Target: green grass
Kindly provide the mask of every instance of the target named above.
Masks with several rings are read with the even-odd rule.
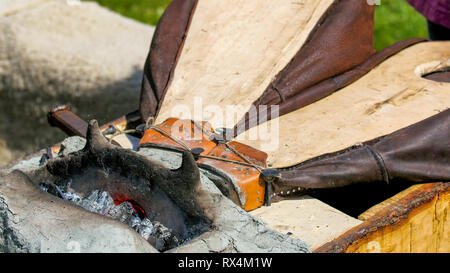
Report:
[[[410,38],[423,37],[428,37],[428,33],[426,23],[426,19],[406,2],[406,0],[381,0],[381,5],[376,7],[375,20],[375,48],[378,50],[382,49],[396,42]]]
[[[172,1],[170,0],[96,0],[94,1],[104,6],[127,17],[129,17],[144,23],[152,25],[156,25],[168,4]]]
[[[406,0],[381,0],[381,5],[376,7],[375,20],[375,49],[380,50],[398,41],[410,38],[419,37],[428,37],[426,25],[426,20],[410,6],[407,4]],[[156,25],[164,10],[172,0],[96,0],[98,3],[126,16],[151,25]]]

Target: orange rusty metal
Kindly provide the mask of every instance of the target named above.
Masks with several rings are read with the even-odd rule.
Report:
[[[227,174],[238,187],[245,197],[245,203],[241,204],[246,211],[251,211],[264,205],[265,183],[261,177],[259,170],[248,164],[249,162],[262,168],[266,167],[267,154],[244,144],[237,142],[230,142],[226,144],[230,146],[240,154],[238,154],[231,150],[223,143],[218,144],[210,139],[214,134],[214,130],[208,122],[196,123],[189,120],[182,120],[174,118],[170,118],[161,124],[155,126],[156,129],[150,128],[146,131],[140,143],[140,147],[161,147],[181,150],[199,148],[204,150],[200,155],[198,162],[200,164],[207,165],[223,173]],[[244,163],[242,164],[224,161],[229,160]],[[208,158],[202,157],[207,156]]]
[[[68,136],[78,136],[86,138],[86,134],[88,126],[88,123],[72,112],[70,111],[70,107],[66,105],[62,105],[53,108],[50,110],[47,116],[49,124],[53,127],[57,127],[64,131]]]

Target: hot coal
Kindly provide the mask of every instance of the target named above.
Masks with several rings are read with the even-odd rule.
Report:
[[[181,242],[176,236],[172,234],[171,230],[166,227],[157,221],[152,221],[144,216],[141,210],[140,212],[130,201],[127,201],[117,204],[109,193],[105,191],[94,190],[84,197],[72,192],[67,192],[61,189],[57,186],[53,184],[42,183],[40,186],[42,190],[71,202],[91,212],[109,217],[127,225],[133,229],[157,249],[160,251],[165,251],[181,244]]]

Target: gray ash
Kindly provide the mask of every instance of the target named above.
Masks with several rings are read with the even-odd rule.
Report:
[[[164,251],[176,247],[182,243],[176,236],[172,234],[171,230],[160,223],[156,221],[153,222],[140,213],[138,211],[130,202],[126,201],[118,205],[116,205],[113,198],[108,192],[96,190],[92,191],[87,197],[81,197],[75,193],[62,191],[57,185],[44,183],[40,185],[41,189],[45,191],[77,205],[91,212],[105,216],[121,222],[131,227],[159,251]]]

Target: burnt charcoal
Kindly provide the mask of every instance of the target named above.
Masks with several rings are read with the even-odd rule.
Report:
[[[181,244],[181,243],[177,237],[166,227],[160,223],[155,221],[154,224],[154,238],[153,238],[156,249],[160,251],[165,251],[173,248]]]
[[[39,166],[44,166],[51,157],[47,154],[43,154],[41,158],[40,157]]]
[[[58,186],[55,185],[50,183],[40,183],[40,185],[39,185],[42,190],[47,192],[53,195],[66,200],[66,196],[65,195]]]

